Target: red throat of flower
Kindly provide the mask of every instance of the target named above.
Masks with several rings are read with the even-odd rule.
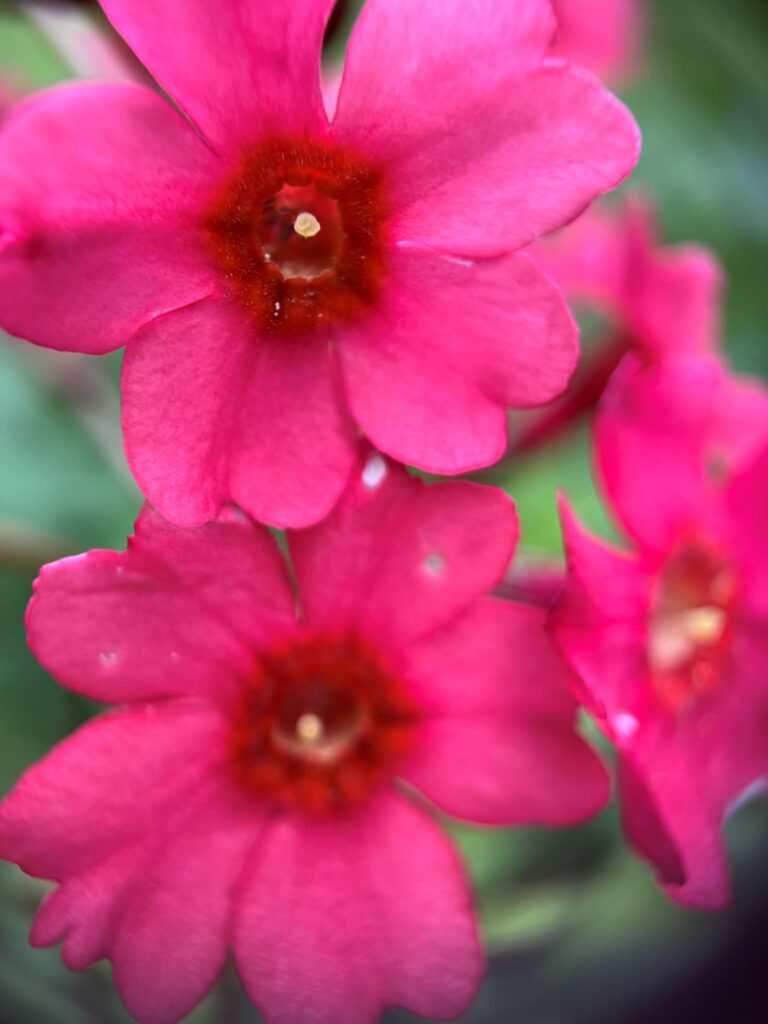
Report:
[[[366,161],[328,142],[305,140],[270,140],[253,149],[220,191],[205,223],[215,260],[258,327],[273,334],[302,334],[354,318],[375,302],[383,271],[383,238],[386,215],[381,172]]]
[[[681,544],[666,561],[658,575],[652,604],[649,635],[649,661],[656,690],[665,705],[675,711],[691,706],[700,698],[716,689],[732,648],[734,615],[737,597],[737,580],[726,557],[706,542],[695,540]]]
[[[238,710],[231,739],[231,759],[237,775],[250,791],[279,803],[321,813],[342,810],[363,801],[379,783],[392,776],[397,760],[409,749],[417,717],[400,680],[385,666],[377,652],[354,633],[341,636],[320,635],[296,638],[260,657]]]

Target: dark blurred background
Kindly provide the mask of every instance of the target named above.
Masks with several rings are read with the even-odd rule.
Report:
[[[490,951],[489,979],[466,1024],[636,1024],[696,1021],[700,1024],[766,1024],[768,1014],[768,805],[756,801],[738,811],[727,827],[737,893],[733,909],[718,915],[695,914],[668,903],[622,842],[614,808],[579,830],[455,831],[472,867]],[[657,0],[647,3],[646,30],[634,79],[618,90],[637,116],[644,134],[644,155],[632,183],[657,203],[664,240],[704,242],[720,256],[728,275],[725,315],[725,346],[736,368],[768,377],[768,4],[763,0]],[[91,360],[49,353],[0,336],[0,790],[7,791],[23,769],[93,712],[87,703],[57,687],[26,651],[22,616],[40,562],[86,548],[123,545],[141,501],[123,461],[119,425],[118,356]],[[25,940],[32,914],[45,887],[0,864],[0,1024],[115,1024],[129,1020],[111,991],[108,967],[100,965],[81,975],[70,974],[60,963],[57,950],[32,951]],[[81,74],[118,74],[132,66],[122,51],[95,52],[82,33],[84,11],[100,22],[97,5],[0,2],[0,108],[16,95]],[[533,556],[559,556],[560,544],[553,499],[556,487],[565,487],[582,516],[597,529],[610,529],[590,477],[588,430],[583,428],[495,473],[519,504],[523,525],[523,549]],[[231,1024],[258,1019],[230,976],[188,1020]],[[357,4],[350,2],[340,12],[329,35],[329,57],[338,61]],[[77,19],[51,19],[75,7]]]

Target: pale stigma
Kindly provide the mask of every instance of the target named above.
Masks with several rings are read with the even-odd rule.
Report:
[[[304,713],[297,719],[295,727],[296,733],[299,739],[306,743],[311,743],[316,742],[322,738],[324,733],[324,726],[320,717],[311,713]]]
[[[320,232],[321,228],[320,222],[317,219],[311,212],[302,212],[297,217],[293,226],[297,234],[306,239],[312,238]]]

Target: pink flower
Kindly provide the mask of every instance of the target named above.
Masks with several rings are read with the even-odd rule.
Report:
[[[589,68],[601,76],[616,81],[621,81],[632,75],[636,68],[643,27],[642,0],[552,0],[559,27],[552,53]]]
[[[69,85],[35,98],[10,121],[0,139],[0,319],[9,331],[48,346],[102,354],[128,342],[124,368],[124,426],[128,459],[144,493],[172,522],[193,526],[214,517],[229,498],[263,521],[294,528],[319,520],[335,504],[356,461],[359,431],[393,457],[438,473],[457,473],[493,463],[506,443],[506,408],[540,405],[562,390],[577,358],[574,328],[564,305],[528,258],[514,250],[566,222],[630,171],[638,153],[638,132],[628,112],[588,75],[545,58],[555,27],[549,0],[368,1],[350,39],[336,116],[330,124],[323,108],[319,71],[322,34],[332,0],[231,0],[225,6],[202,0],[103,0],[112,23],[193,124],[153,92],[134,85]]]
[[[652,361],[681,356],[714,354],[720,348],[722,271],[714,255],[701,246],[690,244],[663,247],[658,243],[653,207],[635,196],[620,209],[597,204],[564,231],[537,243],[528,251],[540,267],[556,282],[571,305],[597,311],[609,322],[605,337],[585,356],[567,392],[552,407],[520,421],[513,443],[513,451],[527,450],[552,438],[594,407],[626,352],[635,351],[643,360]]]
[[[537,263],[557,283],[571,304],[594,307],[605,315],[624,340],[624,347],[636,350],[644,359],[653,361],[670,357],[709,355],[718,351],[721,331],[722,270],[714,254],[698,244],[660,245],[653,207],[636,196],[617,209],[602,205],[594,206],[566,230],[537,244],[530,251]]]
[[[30,646],[70,690],[125,706],[94,719],[30,770],[0,807],[0,853],[30,873],[58,881],[33,927],[32,942],[41,946],[63,939],[63,960],[76,970],[105,955],[111,959],[117,986],[130,1012],[146,1024],[177,1021],[203,997],[232,951],[245,987],[270,1024],[345,1024],[369,1021],[391,1003],[440,1019],[460,1013],[478,988],[482,966],[469,889],[461,865],[423,798],[448,814],[479,823],[571,824],[597,811],[608,795],[603,765],[574,731],[575,705],[544,632],[542,611],[487,596],[503,575],[517,539],[515,509],[501,491],[461,482],[429,487],[375,454],[327,521],[289,537],[290,569],[267,530],[232,512],[203,528],[180,530],[147,508],[126,553],[94,552],[44,567],[28,615]]]
[[[729,901],[729,883],[721,829],[734,802],[768,777],[768,586],[765,521],[768,510],[768,398],[762,385],[729,377],[717,361],[686,359],[641,369],[632,361],[619,371],[597,416],[596,461],[611,505],[633,545],[630,553],[615,549],[586,533],[564,503],[563,522],[569,566],[568,584],[552,616],[552,633],[581,682],[581,698],[618,749],[619,788],[625,831],[637,851],[651,861],[668,893],[679,902],[712,909]]]

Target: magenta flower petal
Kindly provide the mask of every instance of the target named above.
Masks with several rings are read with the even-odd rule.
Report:
[[[58,942],[62,943],[62,961],[70,970],[81,971],[108,954],[114,933],[114,923],[125,893],[145,862],[147,855],[146,843],[140,839],[132,845],[124,845],[116,852],[90,867],[68,877],[48,893],[34,920],[30,934],[31,946],[43,948]]]
[[[229,300],[211,298],[148,325],[138,334],[126,353],[123,376],[124,404],[123,415],[128,461],[146,496],[179,525],[199,525],[216,516],[228,495],[262,520],[277,526],[303,526],[327,514],[346,484],[352,464],[358,457],[359,440],[344,405],[332,352],[327,345],[283,344],[279,339],[257,338],[239,309]]]
[[[255,809],[249,801],[233,800],[229,790],[208,792],[203,800],[191,801],[181,821],[176,821],[168,837],[160,837],[147,862],[125,892],[110,949],[116,986],[129,1012],[142,1024],[174,1024],[189,1013],[208,992],[226,962],[229,949],[233,898],[249,852],[257,842],[266,814]]]
[[[719,476],[743,463],[768,437],[768,396],[757,383],[731,378],[716,360],[680,359],[642,370],[629,358],[606,393],[596,421],[597,464],[613,507],[630,535],[652,549],[661,550],[691,522],[702,522]],[[648,460],[653,459],[653,495],[648,494]]]
[[[512,821],[518,824],[564,825],[579,821],[599,811],[608,798],[608,778],[601,762],[574,730],[576,702],[568,696],[563,666],[544,635],[542,611],[484,597],[476,602],[447,630],[441,630],[409,649],[409,668],[422,705],[434,709],[422,724],[422,742],[403,776],[446,812],[457,817],[492,824]],[[502,649],[509,649],[509,658],[497,656]]]
[[[552,0],[558,23],[558,29],[552,53],[614,80],[623,80],[634,72],[643,33],[642,0],[604,0],[597,6],[593,0]]]
[[[238,309],[225,299],[210,298],[153,321],[140,330],[125,353],[122,374],[123,409],[122,418],[127,460],[145,496],[173,522],[185,526],[198,526],[217,516],[228,495],[231,457],[255,356],[250,329]]]
[[[652,865],[669,895],[680,903],[715,909],[730,901],[730,885],[721,825],[741,800],[765,786],[768,775],[768,700],[765,684],[768,668],[765,617],[768,612],[768,578],[763,539],[766,510],[768,399],[764,386],[730,377],[716,361],[688,359],[639,370],[630,363],[613,383],[598,425],[598,444],[609,496],[634,540],[636,550],[625,555],[586,535],[566,508],[562,518],[569,568],[568,582],[551,615],[551,633],[579,678],[575,691],[618,750],[619,790],[624,827],[630,842]]]
[[[290,5],[277,0],[230,0],[225,4],[212,4],[207,0],[153,0],[151,6],[127,0],[103,0],[102,6],[116,29],[160,84],[172,96],[216,150],[224,152],[252,141],[254,133],[268,131],[292,132],[315,129],[325,123],[320,84],[320,54],[324,28],[334,0],[291,0]]]
[[[290,535],[289,543],[307,621],[313,625],[347,620],[384,637],[393,645],[417,638],[449,622],[467,604],[499,582],[511,558],[518,534],[514,505],[501,491],[463,482],[431,487],[407,475],[400,467],[374,454],[359,479],[355,479],[333,513],[318,526]],[[386,537],[387,558],[382,560],[382,543]]]
[[[446,0],[439,6],[407,0],[367,0],[349,38],[336,122],[347,130],[359,133],[368,144],[388,150],[394,142],[407,153],[409,134],[412,141],[430,133],[445,114],[485,99],[491,91],[539,67],[557,28],[549,0],[481,0],[480,4],[465,0]]]
[[[0,853],[31,874],[57,878],[82,872],[161,825],[169,810],[192,793],[211,768],[216,750],[220,749],[223,732],[222,716],[210,705],[176,703],[150,706],[139,705],[106,714],[88,723],[31,768],[0,807]]]
[[[190,127],[166,102],[146,88],[130,84],[84,85],[62,86],[26,101],[4,125],[0,143],[0,316],[6,329],[41,344],[65,350],[104,353],[124,344],[139,326],[151,318],[200,298],[215,288],[216,277],[191,216],[204,199],[217,163]]]
[[[461,865],[448,840],[422,812],[394,795],[380,798],[362,814],[338,825],[290,818],[276,819],[255,849],[238,894],[234,939],[236,964],[248,992],[271,1024],[344,1024],[376,1018],[389,1005],[400,1005],[431,1018],[451,1018],[465,1010],[482,975],[482,962],[469,890]]]
[[[730,798],[724,799],[718,789],[727,787],[733,778],[733,766],[720,759],[716,770],[722,775],[719,781],[714,779],[707,766],[714,745],[711,741],[703,748],[692,732],[678,729],[676,735],[656,742],[640,739],[631,753],[622,758],[619,775],[623,822],[629,840],[638,851],[652,862],[660,882],[676,901],[696,908],[715,910],[725,908],[731,901],[731,885],[722,833],[724,813]]]
[[[331,345],[309,343],[284,346],[279,339],[261,342],[243,401],[231,465],[231,492],[233,499],[261,521],[279,527],[300,528],[319,521],[331,511],[348,482],[352,468],[359,462],[361,444],[359,431],[346,408],[336,357]]]
[[[714,254],[701,246],[690,244],[662,247],[657,243],[651,210],[636,202],[629,207],[626,228],[626,271],[624,300],[627,326],[632,332],[638,348],[653,360],[678,356],[708,356],[718,352],[722,330],[721,319],[723,282],[723,270]]]
[[[765,680],[768,669],[768,648],[763,637],[740,636],[733,661],[720,683],[715,703],[675,720],[644,721],[621,759],[619,777],[623,821],[631,843],[650,860],[670,895],[682,904],[717,910],[730,903],[731,889],[722,829],[725,820],[744,794],[764,786],[768,775],[765,718]]]
[[[550,626],[560,646],[567,650],[570,664],[584,685],[578,689],[579,698],[597,718],[608,723],[616,734],[621,734],[623,726],[636,720],[635,698],[644,691],[641,683],[647,672],[646,638],[651,577],[637,556],[612,548],[586,531],[566,503],[561,502],[561,519],[569,573],[564,590],[550,615]]]
[[[347,328],[339,348],[350,404],[357,421],[374,444],[397,459],[435,473],[454,473],[491,464],[503,454],[507,437],[506,406],[531,407],[549,400],[565,389],[578,355],[577,331],[560,295],[527,257],[520,255],[490,261],[460,262],[427,249],[409,246],[395,251],[388,300],[376,317]]]
[[[43,567],[28,614],[29,643],[42,663],[70,688],[100,701],[138,700],[181,695],[227,696],[239,671],[249,668],[252,648],[265,636],[292,623],[294,601],[284,566],[267,532],[244,519],[215,522],[198,531],[173,530],[155,513],[147,509],[137,522],[136,533],[126,552],[96,551]]]
[[[570,302],[592,304],[608,315],[614,327],[644,360],[656,361],[681,356],[706,356],[716,354],[720,343],[723,272],[715,255],[696,244],[663,246],[658,242],[654,211],[649,204],[634,197],[621,208],[596,204],[565,230],[534,245],[529,254],[558,285]]]
[[[756,457],[750,461],[746,469],[735,477],[727,487],[724,497],[727,513],[726,531],[729,545],[739,566],[742,583],[742,598],[747,615],[756,623],[768,618],[768,531],[766,527],[766,515],[768,511],[768,447],[764,447]]]
[[[397,185],[392,194],[394,237],[419,242],[463,256],[495,256],[515,249],[575,218],[595,196],[618,185],[635,166],[640,144],[638,129],[626,109],[588,74],[550,60],[535,71],[517,78],[513,75],[490,94],[463,109],[465,78],[456,79],[454,70],[446,67],[444,81],[431,83],[432,99],[412,91],[409,106],[394,117],[370,105],[365,121],[345,111],[344,100],[353,82],[348,71],[342,84],[334,130],[339,137],[374,151],[390,170]],[[395,95],[377,80],[384,73],[388,84],[397,73],[395,57],[387,64],[367,63],[367,73],[375,76],[379,96]],[[445,106],[436,102],[445,95]]]
[[[169,810],[166,818],[137,842],[90,869],[69,878],[46,899],[34,923],[31,941],[41,947],[63,939],[62,957],[71,970],[80,970],[105,955],[113,961],[115,982],[128,1009],[141,1024],[175,1024],[203,998],[224,965],[230,942],[229,930],[233,892],[250,848],[257,842],[260,814],[225,788],[204,786]]]

